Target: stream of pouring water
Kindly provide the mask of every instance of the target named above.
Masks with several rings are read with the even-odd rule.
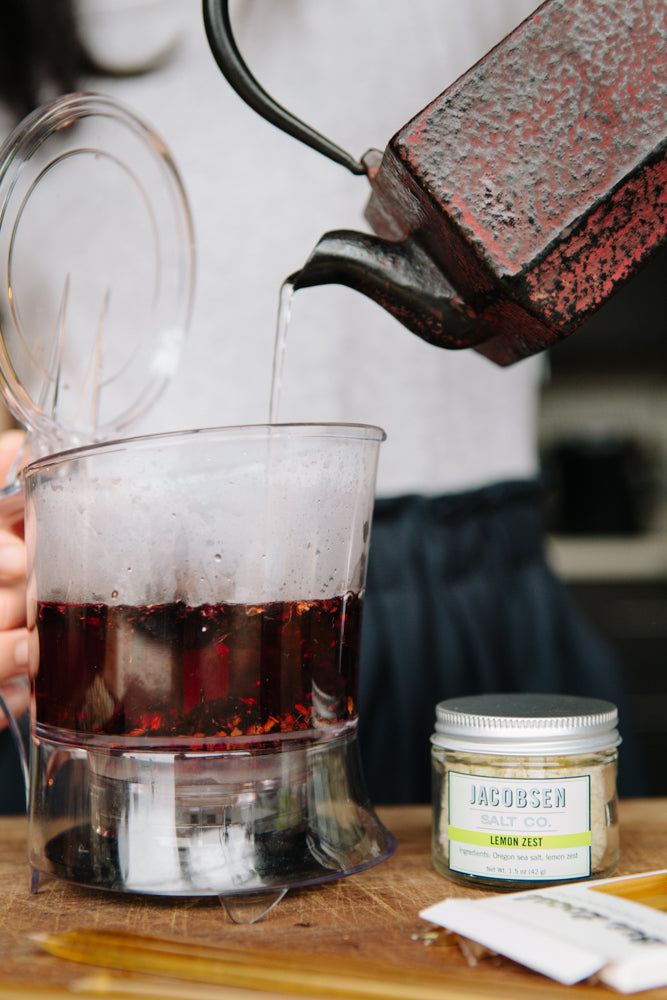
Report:
[[[273,366],[269,410],[269,423],[277,423],[278,421],[281,388],[288,329],[290,320],[294,289],[293,284],[288,278],[281,287],[280,292],[276,334],[274,348]]]

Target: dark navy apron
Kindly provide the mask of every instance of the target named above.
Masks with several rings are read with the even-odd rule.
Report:
[[[497,484],[471,493],[432,498],[413,496],[377,501],[374,517],[363,622],[360,679],[360,746],[364,772],[372,802],[380,804],[429,802],[430,798],[430,737],[434,728],[436,702],[450,697],[491,692],[554,692],[603,698],[618,705],[623,742],[619,754],[619,792],[627,796],[645,793],[620,664],[579,613],[567,591],[544,560],[543,490],[537,481]]]

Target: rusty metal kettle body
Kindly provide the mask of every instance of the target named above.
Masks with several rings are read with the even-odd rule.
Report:
[[[538,352],[569,335],[667,243],[667,22],[663,0],[547,0],[490,52],[399,131],[382,154],[372,149],[358,161],[277,104],[258,84],[243,61],[233,37],[226,0],[203,0],[205,24],[211,49],[224,75],[244,100],[267,120],[355,173],[367,175],[373,190],[365,214],[377,236],[345,230],[326,233],[292,281],[296,289],[328,283],[344,284],[372,298],[421,338],[447,348],[472,347],[504,366]]]

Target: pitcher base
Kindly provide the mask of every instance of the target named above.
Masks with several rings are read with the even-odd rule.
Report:
[[[234,895],[312,885],[363,870],[389,857],[396,848],[395,838],[381,825],[367,797],[359,765],[356,729],[330,738],[255,752],[230,751],[188,754],[78,747],[42,736],[33,742],[33,789],[30,820],[29,861],[34,870],[81,885],[117,891],[172,896]]]

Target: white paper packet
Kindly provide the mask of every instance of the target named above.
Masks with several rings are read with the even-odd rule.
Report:
[[[569,986],[592,976],[619,992],[628,993],[667,986],[667,869],[627,878],[618,878],[539,889],[480,899],[447,899],[420,912],[422,918]]]

